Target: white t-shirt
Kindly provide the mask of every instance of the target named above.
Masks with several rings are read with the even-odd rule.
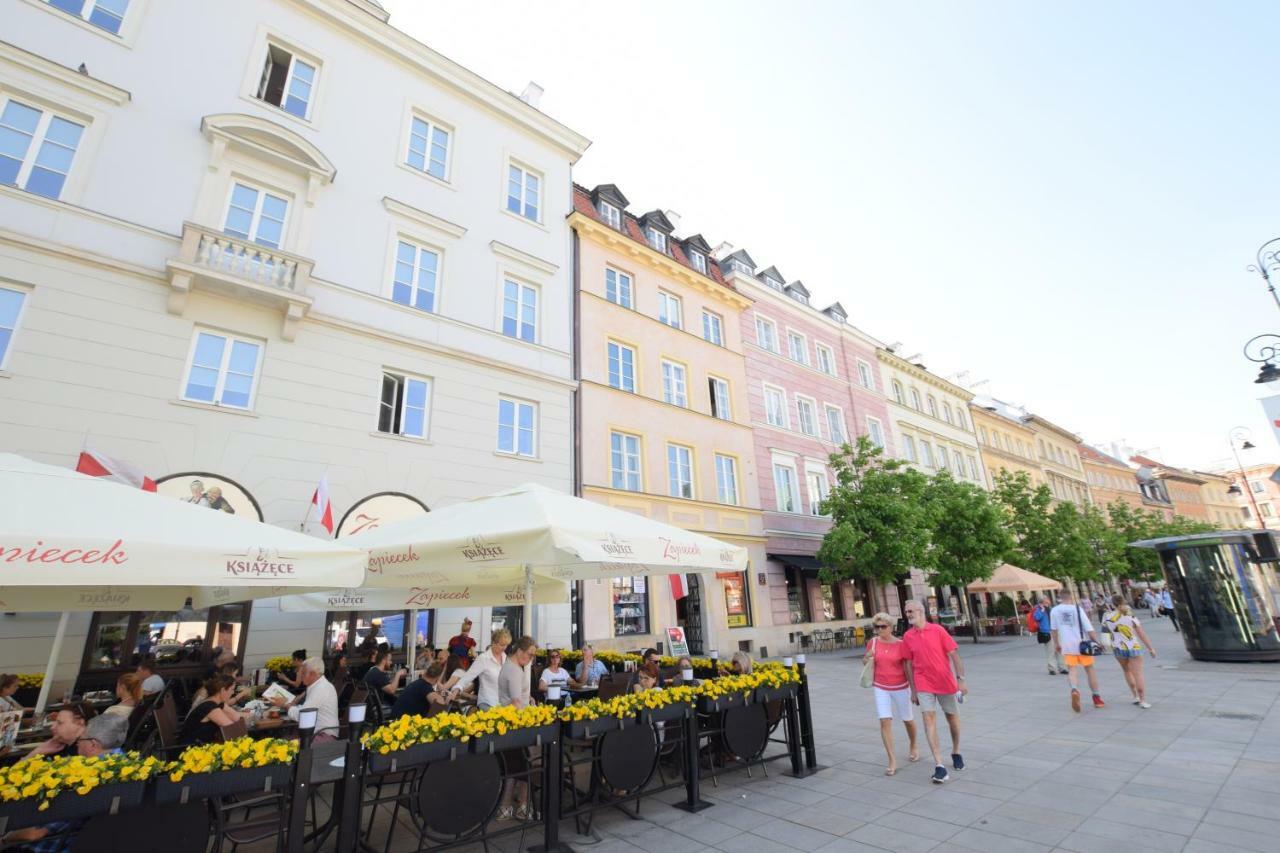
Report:
[[[1079,647],[1084,635],[1094,630],[1087,614],[1077,608],[1076,604],[1064,604],[1057,604],[1050,612],[1050,629],[1058,631],[1058,642],[1064,655],[1072,655],[1079,654]],[[1083,617],[1083,632],[1080,622]]]
[[[540,682],[544,687],[553,686],[567,687],[570,674],[562,666],[558,671],[554,672],[549,669],[544,669],[540,677]]]
[[[150,694],[157,693],[163,690],[165,683],[161,676],[153,673],[142,682],[142,690],[144,694]]]

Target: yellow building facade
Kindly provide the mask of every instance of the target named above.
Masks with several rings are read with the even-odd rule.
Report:
[[[1113,502],[1125,503],[1136,509],[1144,509],[1143,497],[1134,470],[1121,460],[1087,445],[1082,445],[1079,450],[1092,502],[1105,512],[1106,507]]]
[[[1068,501],[1080,507],[1090,504],[1089,491],[1080,454],[1081,440],[1079,436],[1035,414],[1027,414],[1022,421],[1034,434],[1037,461],[1043,473],[1044,481],[1057,501]]]
[[[973,401],[969,408],[990,489],[994,488],[996,475],[1003,470],[1012,473],[1021,471],[1027,474],[1033,488],[1044,482],[1044,476],[1036,461],[1034,453],[1034,432],[1018,419],[1002,412],[999,406],[989,401]]]

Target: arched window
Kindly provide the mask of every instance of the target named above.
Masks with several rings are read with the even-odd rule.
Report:
[[[927,395],[927,402],[928,412],[933,418],[938,418],[938,410],[936,400],[932,395]]]
[[[956,410],[956,424],[962,429],[968,429],[963,409],[958,407]]]
[[[943,410],[944,420],[949,424],[953,423],[953,412],[949,403],[943,402]]]
[[[916,388],[912,387],[910,390],[911,402],[912,407],[918,411],[922,410],[920,394]]]
[[[903,389],[901,385],[897,380],[892,380],[892,389],[894,397],[897,403],[901,404],[905,404]]]

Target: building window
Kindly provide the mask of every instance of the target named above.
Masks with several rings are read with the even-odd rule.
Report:
[[[615,206],[603,201],[600,201],[598,211],[607,224],[616,229],[621,229],[621,211]]]
[[[378,424],[378,432],[425,439],[428,433],[431,386],[430,380],[402,375],[384,370],[382,377],[382,385]]]
[[[788,419],[786,410],[785,393],[780,389],[765,385],[764,392],[767,422],[774,427],[789,428]]]
[[[412,117],[406,162],[409,166],[444,181],[447,175],[450,132],[427,118]]]
[[[611,432],[611,480],[613,488],[636,492],[641,491],[640,454],[640,439],[636,436],[618,432]]]
[[[819,436],[814,401],[797,395],[796,399],[798,416],[798,422],[800,430],[807,435]]]
[[[630,347],[611,341],[608,344],[608,367],[609,385],[614,388],[632,393],[636,392],[635,375],[635,351]]]
[[[659,310],[658,317],[660,322],[677,329],[682,328],[682,307],[680,298],[661,290],[658,293]]]
[[[256,97],[302,119],[308,119],[317,73],[316,66],[297,57],[279,45],[268,43],[266,57]]]
[[[754,276],[754,269],[744,262],[738,259],[735,259],[730,262],[731,271],[747,276]],[[774,285],[777,289],[781,289],[779,285]]]
[[[918,459],[916,449],[915,438],[909,435],[903,435],[903,456],[908,462],[915,463]]]
[[[532,458],[536,456],[536,405],[532,403],[504,398],[499,398],[498,451]]]
[[[646,237],[650,246],[656,251],[666,254],[667,250],[667,235],[650,226],[646,231]]]
[[[177,611],[98,612],[93,614],[85,644],[81,670],[103,671],[119,669],[131,671],[139,658],[149,654],[154,655],[161,674],[170,677],[199,674],[207,664],[206,650],[213,648],[228,649],[242,661],[247,640],[251,603],[215,606],[209,609]]]
[[[690,499],[694,498],[692,467],[692,449],[683,445],[668,444],[667,448],[668,466],[669,492],[670,496]]]
[[[954,423],[953,418],[953,412],[949,403],[943,402],[943,419],[949,424]]]
[[[859,383],[865,388],[871,390],[875,390],[875,384],[871,366],[866,362],[859,360],[858,365]]]
[[[749,589],[749,580],[746,571],[732,574],[723,574],[720,578],[725,598],[726,616],[726,626],[730,628],[749,627],[752,623],[750,610]]]
[[[60,198],[85,126],[10,99],[0,114],[0,183],[14,185],[33,193],[53,199]]]
[[[0,288],[0,370],[4,367],[11,342],[16,331],[19,319],[25,300],[25,292],[6,288]]]
[[[867,417],[868,436],[874,445],[882,449],[885,447],[883,431],[880,421],[871,417]]]
[[[788,347],[789,355],[792,360],[802,364],[808,364],[808,355],[807,346],[804,336],[794,332],[788,332]]]
[[[717,499],[721,504],[735,505],[739,503],[737,482],[736,461],[733,457],[716,453],[715,458],[715,464],[717,488]]]
[[[643,577],[626,577],[613,579],[611,585],[614,621],[614,633],[616,637],[644,634],[649,633],[649,607],[647,589],[647,579]]]
[[[717,314],[704,310],[702,315],[704,339],[718,346],[723,346],[723,327],[722,318]]]
[[[428,312],[435,312],[440,256],[435,251],[403,241],[398,241],[392,295],[393,302]]]
[[[834,354],[831,348],[821,343],[815,343],[818,369],[829,375],[835,376],[836,374]]]
[[[262,349],[260,343],[227,335],[198,331],[194,340],[186,371],[183,398],[187,400],[243,409],[251,408]]]
[[[921,460],[923,465],[927,468],[933,468],[935,465],[932,445],[926,441],[921,441],[920,445],[921,453]]]
[[[911,407],[918,411],[922,411],[921,399],[918,390],[913,387],[910,390]]]
[[[502,331],[504,335],[529,342],[536,342],[537,290],[534,286],[506,280],[504,284],[503,315]]]
[[[233,185],[224,222],[225,233],[269,247],[279,249],[283,240],[284,228],[289,202],[284,198],[236,181]]]
[[[712,416],[729,421],[732,417],[728,382],[720,378],[711,376],[708,380]]]
[[[793,468],[775,463],[773,467],[776,494],[777,510],[784,512],[798,512],[799,502],[796,481],[796,475]]]
[[[1263,493],[1265,491],[1265,487],[1263,483],[1255,481],[1250,481],[1249,485],[1252,492],[1259,494]]]
[[[833,406],[827,405],[825,409],[830,440],[837,445],[844,445],[848,439],[844,420],[843,413],[839,408]]]
[[[761,348],[771,352],[777,352],[777,347],[776,326],[772,321],[761,317],[756,317],[756,331],[757,343]]]
[[[540,176],[517,165],[509,164],[506,209],[510,212],[536,222],[539,218],[540,196]]]
[[[1263,502],[1258,505],[1261,516],[1268,518],[1273,517],[1272,504]]]
[[[955,412],[956,418],[956,424],[962,429],[968,430],[968,428],[964,412],[962,408],[957,407]]]
[[[688,403],[687,396],[686,371],[685,367],[676,363],[664,360],[662,364],[662,373],[664,401],[674,405],[687,408]]]
[[[822,515],[822,503],[826,498],[829,492],[829,486],[825,472],[807,471],[807,482],[810,504],[810,514],[815,516]]]
[[[938,410],[936,400],[932,395],[927,395],[927,404],[928,414],[934,418],[938,418]]]
[[[128,8],[129,0],[47,0],[48,4],[85,20],[97,27],[118,36]]]
[[[633,308],[633,285],[631,276],[611,268],[605,268],[606,297],[609,301],[629,309]]]
[[[789,615],[792,624],[804,623],[809,621],[809,602],[806,588],[807,584],[801,569],[787,565],[786,570],[786,587]]]
[[[691,262],[694,268],[699,272],[705,275],[707,271],[706,268],[706,260],[705,256],[698,252],[694,251],[690,251],[689,256]]]
[[[949,470],[949,454],[948,449],[944,446],[939,445],[937,449],[938,461],[938,466],[940,470]]]
[[[990,444],[989,437],[985,426],[979,426],[979,437],[981,442],[985,445]]]

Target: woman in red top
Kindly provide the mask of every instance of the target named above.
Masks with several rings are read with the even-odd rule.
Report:
[[[893,744],[892,723],[895,716],[903,722],[909,739],[909,761],[918,761],[917,734],[910,697],[909,659],[904,656],[904,646],[901,640],[892,634],[892,617],[882,612],[874,615],[872,622],[874,636],[868,643],[864,662],[874,655],[873,687],[882,738],[888,757],[888,765],[884,775],[893,776],[897,770]]]

